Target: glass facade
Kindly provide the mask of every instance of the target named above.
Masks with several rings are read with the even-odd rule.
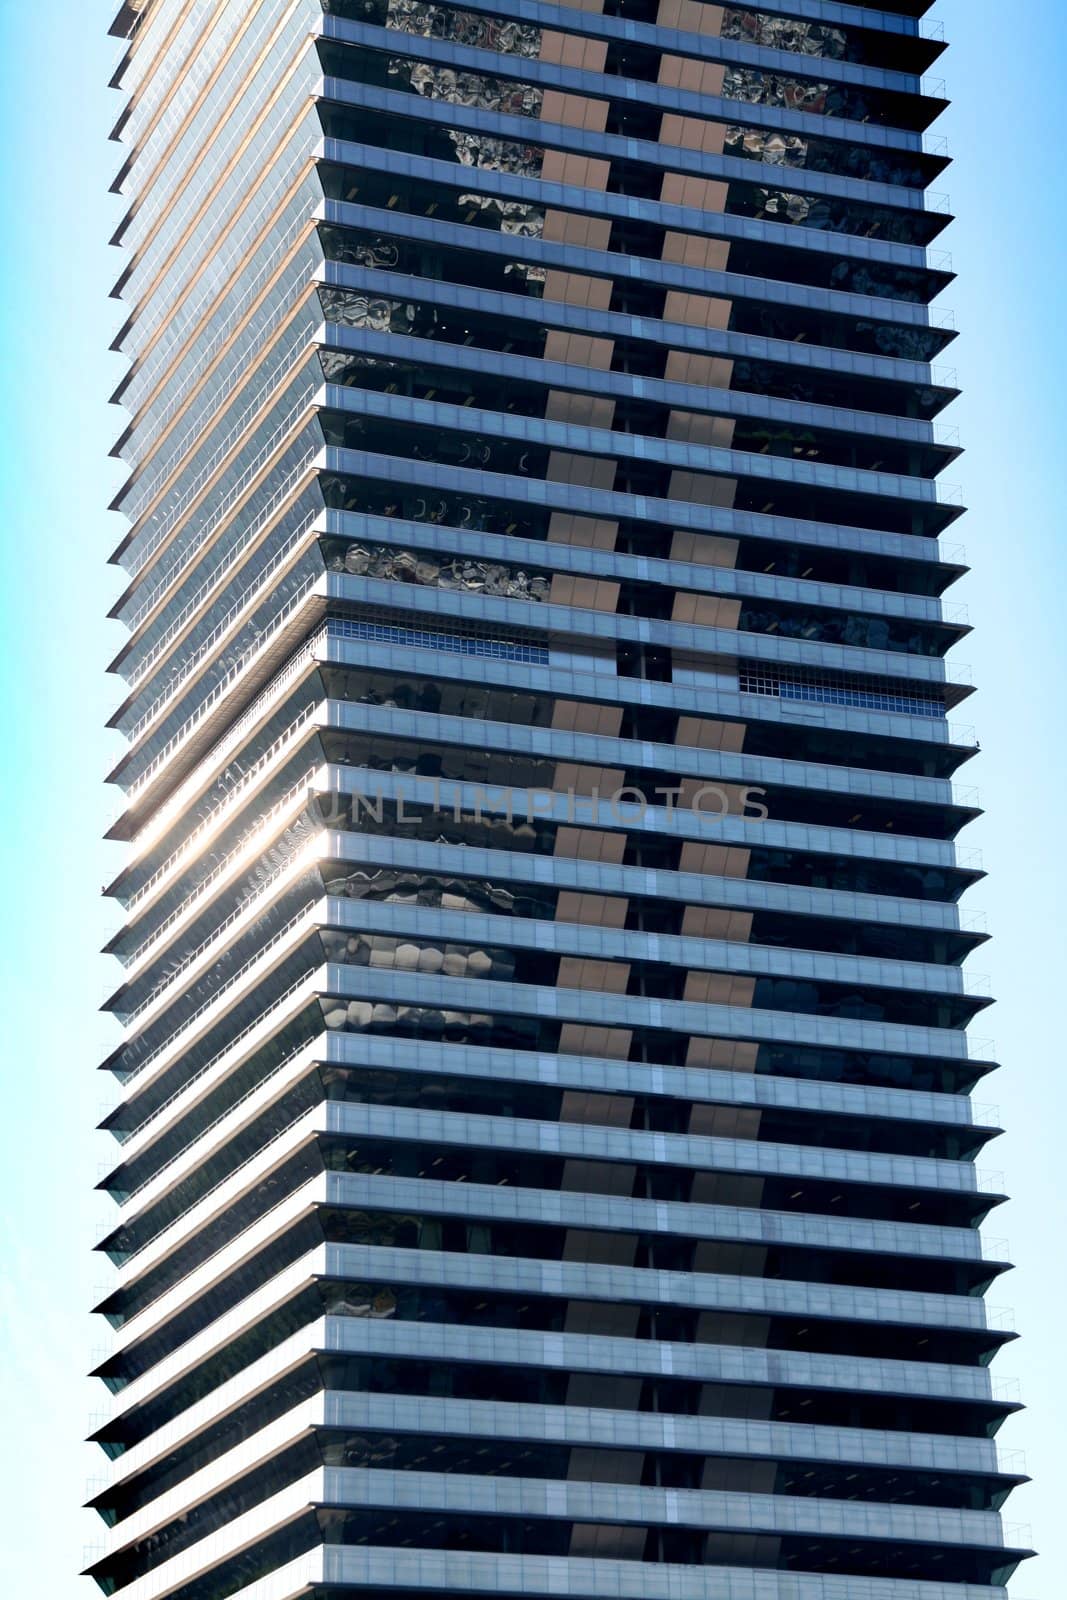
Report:
[[[947,162],[926,132],[944,105],[925,0],[760,0],[758,7],[693,0],[127,0],[119,14],[125,320],[120,548],[120,791],[116,1018],[110,1227],[99,1442],[109,1474],[91,1500],[107,1530],[90,1575],[124,1600],[339,1600],[348,1594],[706,1600],[999,1600],[1028,1543],[1000,1514],[1020,1473],[995,1440],[1017,1399],[991,1362],[1014,1333],[994,1299],[1006,1252],[981,1226],[1004,1197],[982,1153],[1000,1130],[973,1094],[994,1065],[974,1023],[989,997],[966,963],[986,934],[959,902],[982,868],[958,838],[977,808],[960,775],[977,743],[959,713],[972,685],[951,654],[968,624],[947,593],[963,570],[950,531],[962,508],[943,478],[959,447],[940,419],[956,390],[938,361],[954,335],[931,305],[952,274],[936,243],[949,217],[931,189]]]

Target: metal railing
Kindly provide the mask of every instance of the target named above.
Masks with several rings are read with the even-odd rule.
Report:
[[[197,589],[153,645],[129,680],[131,689],[136,690],[152,672],[173,639],[185,627],[189,620],[204,603],[207,596],[247,552],[247,544],[243,541],[231,549],[211,574]],[[315,521],[317,513],[311,512],[306,523],[296,530],[277,555],[270,571],[289,555]],[[215,631],[225,627],[234,613],[246,602],[239,599],[222,620]],[[307,469],[305,462],[290,476],[291,480]]]
[[[127,320],[120,343],[124,347],[133,328],[138,327],[145,343],[131,375],[135,379],[147,370],[158,370],[161,375],[172,366],[180,351],[194,341],[200,324],[212,302],[221,297],[216,277],[221,272],[225,279],[223,292],[239,267],[237,247],[229,237],[214,242],[211,261],[215,268],[198,287],[196,281],[188,283],[168,312],[173,326],[175,316],[181,311],[181,325],[169,346],[163,348],[157,342],[165,325],[163,309],[139,315],[132,312]],[[313,159],[298,148],[296,152],[300,159],[292,161],[281,171],[274,186],[262,199],[260,208],[248,222],[246,241],[250,246],[256,238],[262,241],[265,221],[284,201],[283,190],[288,186],[289,198],[299,194],[302,181],[313,171]],[[310,195],[304,198],[303,221],[310,221],[318,204]],[[206,357],[199,352],[201,368]],[[248,259],[252,251],[246,249],[244,259]]]
[[[311,841],[305,841],[290,859],[280,864],[258,883],[255,891],[248,899],[237,906],[223,919],[201,943],[188,952],[172,970],[167,973],[162,983],[125,1015],[127,1027],[147,1010],[162,999],[184,973],[233,925],[267,898],[267,892],[288,872],[300,864],[303,856],[308,853]],[[187,906],[180,908],[185,911]]]
[[[133,911],[158,885],[162,878],[172,870],[181,857],[189,853],[206,832],[217,824],[221,811],[243,795],[260,777],[267,766],[275,759],[286,742],[295,742],[296,736],[314,715],[316,709],[313,705],[304,708],[289,726],[272,743],[255,764],[223,795],[195,828],[130,897],[126,903],[127,912]]]
[[[189,898],[185,899],[141,944],[126,957],[124,964],[128,967],[143,959],[175,924],[210,896],[208,892],[234,865],[240,857],[248,851],[249,843],[247,839],[238,844],[194,888]],[[266,832],[273,821],[290,806],[303,789],[309,786],[318,766],[311,766],[264,815],[257,818],[256,832]]]
[[[150,1052],[129,1070],[124,1080],[124,1085],[133,1082],[143,1074],[151,1064],[164,1055],[224,997],[232,992],[235,987],[247,981],[256,966],[283,941],[292,936],[298,924],[310,920],[310,908],[305,907],[272,935],[240,969],[234,973],[176,1027]]]
[[[308,224],[314,220],[315,206],[310,211],[297,217],[279,241],[278,245],[252,280],[247,290],[235,304],[229,317],[225,319],[210,340],[197,345],[197,361],[154,420],[158,423],[154,437],[158,437],[174,415],[182,406],[189,392],[204,380],[205,370],[231,337],[235,325],[262,291],[264,281],[277,270],[278,261],[292,248],[300,234],[308,229]],[[293,286],[294,295],[300,292],[312,278],[316,270],[316,263],[309,263],[302,276],[298,277]],[[276,315],[291,309],[291,303],[283,299]],[[130,374],[131,380],[138,375],[136,366]],[[272,324],[268,321],[264,331],[269,330]]]
[[[290,1120],[273,1131],[260,1147],[247,1156],[197,1196],[188,1209],[200,1204],[238,1175],[242,1171],[261,1157],[263,1153],[285,1136],[292,1126],[306,1116],[312,1108],[305,1106],[295,1113]],[[151,1245],[155,1243],[177,1224],[183,1220],[184,1213],[180,1213],[168,1221],[166,1225],[151,1239],[126,1253],[124,1265],[133,1260]],[[194,1143],[210,1130],[205,1129],[190,1142]],[[264,1085],[260,1083],[247,1095],[242,1097],[242,1101]],[[303,1045],[286,1060],[290,1059],[304,1049]],[[172,1162],[167,1162],[159,1171],[164,1171]],[[236,1109],[236,1104],[230,1110]],[[180,1159],[175,1155],[174,1160]]]
[[[218,467],[220,463],[247,433],[251,419],[273,400],[313,350],[309,343],[291,352],[289,361],[279,369],[271,383],[247,403],[186,491],[186,499],[198,492],[198,488]],[[213,410],[198,411],[195,422],[186,432],[167,458],[141,486],[148,494],[144,506],[135,514],[137,523],[147,515],[151,506],[158,498],[195,445],[195,437],[203,439],[210,419],[222,410],[227,396],[227,388],[222,385]],[[136,523],[130,534],[131,539],[136,537]],[[137,487],[136,480],[129,488]]]
[[[157,604],[162,594],[172,585],[203,547],[205,541],[201,540],[197,545],[189,547],[178,566],[159,581],[126,622],[131,633],[136,633],[144,619]],[[306,470],[318,453],[318,447],[310,447],[306,453],[278,487],[262,511],[256,531],[269,521],[277,508],[293,491],[293,485]],[[215,577],[228,569],[227,562],[232,563],[247,544],[247,539],[233,551],[215,570]],[[254,531],[249,537],[254,537]]]
[[[201,1140],[208,1136],[276,1078],[287,1066],[308,1048],[307,1043],[301,1043],[280,1060],[268,1075],[253,1085],[235,1100],[222,1112],[190,1137],[170,1156],[155,1168],[137,1185],[126,1192],[123,1204],[128,1203],[176,1163]],[[298,1115],[305,1115],[308,1108],[304,1108]],[[286,1130],[281,1128],[278,1136]]]
[[[240,719],[229,730],[231,748],[279,697],[281,692],[313,660],[313,647],[323,638],[324,630],[319,629],[291,659],[271,681],[264,693],[258,697]],[[159,770],[204,719],[222,693],[230,686],[236,672],[230,672],[179,731],[164,744],[141,774],[131,785],[127,795],[127,804],[135,804]]]
[[[312,381],[298,402],[275,428],[257,454],[230,488],[225,500],[219,504],[187,550],[182,553],[177,570],[181,569],[198,550],[202,549],[230,514],[235,503],[262,472],[270,458],[281,448],[286,438],[297,431],[299,420],[309,410],[317,385]],[[156,530],[148,547],[142,553],[139,571],[143,571],[152,556],[182,517],[186,506],[194,496],[191,489]],[[167,575],[153,590],[153,595],[158,595],[173,581],[176,571]],[[143,618],[149,603],[147,599],[136,615]],[[133,629],[137,623],[131,622],[129,626]]]
[[[135,1127],[127,1130],[112,1131],[120,1144],[124,1144],[162,1117],[188,1089],[210,1071],[268,1019],[270,1012],[260,1014],[200,1068],[190,1073],[179,1088]],[[302,988],[308,985],[314,974],[304,974],[295,981],[272,1002],[271,1012],[276,1012]]]
[[[180,695],[202,666],[205,656],[224,628],[232,624],[232,612],[213,632],[186,664],[185,668],[142,715],[127,735],[130,746],[135,745],[140,737]],[[269,628],[262,632],[249,644],[208,696],[217,698],[216,690],[231,683],[260,652],[265,649],[307,597],[323,574],[311,573],[274,617]],[[234,610],[245,609],[263,594],[260,589],[257,596],[246,596]],[[269,576],[274,567],[264,575]]]

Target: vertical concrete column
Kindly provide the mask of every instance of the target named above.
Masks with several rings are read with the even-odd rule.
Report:
[[[618,523],[613,519],[586,516],[560,512],[553,512],[550,517],[547,535],[548,542],[569,544],[582,547],[614,551],[618,535]]]
[[[725,7],[714,4],[704,4],[702,0],[660,0],[657,17],[657,25],[713,37],[720,37]]]

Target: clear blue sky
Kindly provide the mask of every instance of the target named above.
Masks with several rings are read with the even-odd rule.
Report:
[[[117,574],[103,564],[120,531],[105,509],[120,479],[107,453],[122,421],[105,403],[122,370],[106,349],[118,320],[107,294],[122,259],[105,244],[119,217],[107,189],[120,157],[106,137],[120,102],[106,86],[115,62],[110,0],[0,0],[0,179],[6,237],[0,259],[0,663],[5,769],[0,801],[5,900],[0,949],[3,984],[5,1111],[0,1128],[3,1248],[0,1288],[0,1587],[3,1593],[67,1600],[96,1591],[75,1576],[97,1526],[75,1510],[103,1460],[78,1444],[99,1397],[80,1377],[101,1340],[84,1311],[107,1272],[89,1244],[109,1205],[90,1191],[109,1156],[107,1142],[89,1134],[108,1091],[95,1066],[109,1046],[109,1024],[96,1010],[116,980],[109,964],[92,956],[110,933],[112,912],[97,892],[116,867],[111,848],[99,842],[118,800],[100,782],[115,749],[102,727],[118,694],[103,670],[118,641],[105,615],[117,591]],[[1041,1557],[1014,1580],[1012,1600],[1061,1600],[1067,1588],[1067,1520],[1060,1505],[1067,1388],[1061,1374],[1067,1101],[1054,1007],[1066,982],[1063,807],[1067,770],[1060,703],[1067,664],[1064,391],[1067,353],[1063,284],[1067,205],[1061,106],[1067,66],[1062,0],[944,0],[938,11],[954,44],[943,64],[954,106],[941,124],[958,162],[943,182],[960,217],[945,239],[961,278],[945,298],[964,332],[951,353],[966,394],[950,414],[969,452],[953,471],[972,509],[960,532],[975,574],[957,589],[979,631],[958,653],[972,664],[981,693],[971,702],[983,753],[960,777],[978,784],[989,815],[965,839],[983,849],[991,878],[970,897],[997,937],[974,964],[991,972],[1000,1003],[978,1030],[995,1035],[1004,1067],[980,1097],[997,1103],[1010,1132],[988,1155],[1015,1197],[989,1231],[1008,1236],[1018,1268],[991,1297],[1014,1307],[1024,1339],[1002,1357],[1001,1373],[1018,1377],[1029,1410],[1001,1439],[1024,1452],[1036,1483],[1013,1500],[1007,1520],[1030,1523]]]

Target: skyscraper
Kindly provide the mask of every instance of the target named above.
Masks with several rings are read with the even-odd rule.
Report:
[[[120,1042],[104,1066],[117,1082],[109,1295],[107,1482],[92,1499],[110,1530],[92,1575],[128,1600],[436,1595],[631,1600],[995,1600],[1024,1551],[998,1513],[1015,1480],[993,1438],[1013,1404],[988,1370],[1011,1325],[985,1298],[1006,1263],[977,1228],[1002,1197],[978,1164],[997,1129],[970,1097],[993,1063],[965,1027],[987,1001],[961,964],[984,937],[957,903],[981,872],[954,843],[976,804],[953,780],[976,743],[952,718],[971,686],[945,656],[967,625],[944,595],[964,570],[947,534],[960,508],[937,480],[957,449],[936,419],[955,392],[937,362],[953,333],[928,307],[952,276],[933,246],[949,215],[928,193],[947,161],[925,132],[945,103],[925,75],[944,48],[923,1],[761,0],[759,9],[682,0],[127,0],[113,28],[128,43],[119,69],[125,378],[122,592],[120,838]]]

